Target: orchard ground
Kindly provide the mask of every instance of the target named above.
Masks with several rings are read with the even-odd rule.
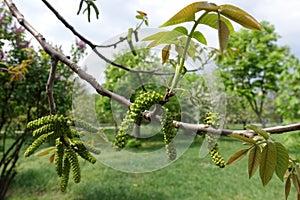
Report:
[[[198,137],[186,152],[177,161],[165,168],[149,173],[126,173],[114,170],[98,162],[94,165],[81,160],[82,174],[82,178],[80,184],[74,184],[71,178],[66,193],[60,192],[60,180],[56,173],[54,165],[49,163],[49,156],[24,158],[22,157],[17,167],[18,173],[13,182],[8,192],[7,200],[26,200],[41,199],[45,200],[60,199],[108,199],[112,200],[129,199],[141,200],[148,199],[160,199],[165,200],[172,199],[189,200],[187,199],[216,200],[222,200],[227,199],[244,200],[255,199],[259,200],[266,199],[284,199],[284,184],[276,176],[266,187],[262,187],[258,172],[255,175],[251,180],[248,179],[247,166],[247,156],[237,163],[225,167],[225,169],[220,169],[212,164],[209,155],[203,159],[199,159],[199,150],[202,143],[200,138]],[[226,161],[236,151],[245,147],[239,142],[231,139],[222,137],[219,141],[220,149]],[[150,151],[152,146],[156,148],[158,141],[152,140],[152,144],[146,144]],[[289,199],[295,199],[296,192],[292,189]],[[280,141],[281,135],[275,135],[276,139]]]

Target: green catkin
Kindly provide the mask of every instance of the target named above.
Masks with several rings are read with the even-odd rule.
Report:
[[[219,145],[215,144],[215,148],[214,146],[210,151],[210,155],[212,159],[212,161],[216,164],[214,165],[221,167],[219,168],[223,168],[225,167],[225,163],[224,159],[221,155],[218,150],[218,146]]]
[[[172,124],[173,122],[173,120],[167,108],[165,108],[165,112],[166,114],[165,118],[162,119],[161,122],[163,126],[162,131],[164,135],[164,141],[167,155],[168,155],[169,160],[175,160],[177,155],[174,138],[176,135],[176,131]]]
[[[38,128],[43,126],[47,124],[52,124],[57,121],[58,117],[57,115],[49,115],[42,117],[32,121],[27,124],[27,128],[33,130],[38,129]]]
[[[70,171],[70,166],[71,168],[70,163],[68,158],[65,154],[63,162],[63,166],[61,180],[60,188],[62,192],[65,192],[68,184]]]
[[[225,163],[224,159],[220,153],[218,147],[217,141],[219,136],[214,134],[208,133],[205,134],[205,139],[208,145],[209,153],[212,160],[215,165],[221,167],[219,168],[223,168],[225,167]],[[213,126],[219,126],[218,121],[219,121],[219,117],[217,113],[214,113],[210,112],[206,114],[206,118],[205,120],[206,124]]]
[[[127,113],[125,117],[122,122],[117,134],[114,141],[114,148],[118,150],[120,150],[124,148],[128,140],[129,136],[128,132],[130,132],[132,130],[134,123],[133,119],[130,116],[129,111],[127,111]]]
[[[74,143],[73,141],[72,147],[77,149],[78,150],[77,153],[84,159],[94,164],[96,162],[96,158],[92,155],[89,152],[86,148],[84,144],[80,141],[75,141]]]
[[[74,122],[75,126],[78,128],[80,128],[86,131],[91,133],[95,133],[99,131],[99,129],[98,128],[83,120],[79,119],[75,119]]]
[[[127,143],[129,136],[128,132],[132,131],[133,125],[134,123],[138,123],[140,121],[141,117],[141,113],[146,110],[149,110],[151,106],[155,104],[159,104],[162,101],[163,97],[162,95],[156,92],[152,91],[151,92],[147,92],[142,94],[135,99],[134,103],[131,104],[130,108],[122,122],[114,141],[114,147],[115,149],[120,150],[124,148]]]
[[[45,125],[44,125],[36,129],[32,132],[32,135],[35,137],[42,136],[40,135],[46,134],[50,132],[55,131],[55,126],[52,124],[47,124]]]
[[[56,143],[55,160],[55,166],[58,176],[61,177],[62,175],[63,162],[64,150],[64,146],[62,142],[61,143],[60,138],[58,138],[56,139]]]
[[[31,155],[43,144],[53,138],[54,132],[49,132],[51,133],[44,134],[38,137],[26,150],[24,154],[25,157],[29,157]]]
[[[69,161],[71,166],[73,179],[75,183],[79,183],[81,178],[80,168],[77,155],[75,151],[73,149],[69,148],[67,148],[65,154],[66,152],[66,155]]]
[[[97,155],[99,155],[101,152],[102,151],[98,148],[97,148],[94,146],[90,144],[83,142],[84,145],[88,151]]]

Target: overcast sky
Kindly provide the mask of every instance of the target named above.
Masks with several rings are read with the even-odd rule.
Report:
[[[97,4],[100,9],[100,17],[98,21],[92,14],[92,22],[88,24],[86,15],[76,15],[78,7],[79,0],[48,0],[77,30],[95,43],[99,44],[121,33],[125,32],[131,27],[135,27],[138,21],[135,18],[136,10],[145,11],[148,15],[151,28],[156,28],[171,17],[183,7],[196,1],[186,0],[165,0],[161,1],[149,0],[98,0]],[[299,27],[300,14],[299,10],[300,6],[300,0],[291,0],[287,1],[281,0],[226,0],[214,0],[213,2],[219,5],[224,3],[235,5],[245,10],[252,15],[259,21],[266,20],[275,25],[277,33],[283,37],[279,41],[279,45],[285,45],[289,46],[295,55],[300,59],[300,25]],[[40,0],[14,0],[14,2],[25,17],[34,27],[44,35],[48,41],[54,44],[61,44],[69,46],[76,38],[62,25],[56,19],[52,13],[48,11]],[[212,30],[206,32],[209,45],[214,46],[217,44],[216,31]]]

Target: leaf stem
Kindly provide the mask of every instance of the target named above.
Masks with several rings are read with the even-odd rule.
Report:
[[[180,64],[177,64],[176,67],[175,74],[172,80],[171,89],[170,87],[169,94],[171,94],[172,93],[178,82],[180,75],[183,71],[183,70],[185,63],[189,46],[192,38],[192,36],[201,20],[201,19],[209,13],[209,11],[207,11],[199,17],[195,22],[188,36],[185,46],[182,58]]]

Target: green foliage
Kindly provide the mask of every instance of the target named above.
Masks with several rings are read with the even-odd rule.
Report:
[[[289,53],[289,49],[285,47],[280,47],[275,43],[279,37],[275,30],[274,26],[266,22],[262,22],[262,26],[264,27],[264,31],[256,31],[242,30],[232,35],[229,40],[228,47],[231,50],[227,52],[226,56],[217,57],[218,65],[221,71],[221,75],[225,86],[228,91],[231,91],[244,98],[245,98],[251,108],[257,116],[258,120],[264,125],[264,109],[272,93],[279,91],[278,79],[277,78],[280,74],[285,72],[285,68],[290,65]]]
[[[241,159],[249,152],[248,161],[248,171],[249,179],[252,178],[256,171],[259,169],[259,173],[262,184],[266,186],[272,178],[275,172],[277,176],[282,182],[285,174],[291,170],[289,166],[292,160],[289,155],[287,150],[280,142],[276,142],[273,138],[271,138],[267,132],[257,127],[252,125],[253,126],[246,126],[258,135],[254,139],[248,138],[244,136],[240,135],[232,134],[228,136],[243,141],[245,145],[249,145],[249,148],[240,150],[233,154],[228,160],[227,165],[231,164]],[[298,166],[297,162],[294,166]]]
[[[285,64],[285,65],[282,66],[283,70],[278,79],[279,86],[278,95],[276,99],[275,98],[275,102],[276,108],[277,106],[276,112],[282,116],[285,123],[292,123],[299,120],[300,118],[299,106],[300,88],[298,82],[299,84],[300,74],[300,68],[299,59],[293,55],[289,54],[285,56],[287,60]]]
[[[147,47],[152,47],[156,46],[160,44],[173,44],[178,54],[178,63],[174,66],[176,67],[175,74],[173,78],[169,93],[172,93],[174,89],[178,83],[180,76],[185,74],[185,62],[187,57],[190,56],[194,59],[194,54],[189,53],[190,49],[193,45],[192,37],[193,38],[200,42],[206,44],[206,40],[199,31],[195,30],[199,24],[204,24],[216,28],[213,24],[217,24],[220,48],[221,54],[226,49],[229,37],[233,30],[231,23],[226,18],[236,22],[244,27],[256,30],[262,30],[261,25],[250,15],[246,12],[241,9],[231,5],[226,4],[218,6],[213,3],[209,3],[205,1],[193,3],[185,7],[172,17],[168,21],[161,25],[161,27],[169,26],[179,24],[186,22],[195,22],[189,33],[187,35],[187,31],[180,31],[184,29],[178,27],[170,31],[163,31],[150,36],[143,39],[146,41],[152,41]],[[200,11],[206,11],[197,19],[195,19],[196,15],[195,14]],[[181,47],[177,42],[181,40],[185,40],[184,45]],[[166,62],[165,53],[162,54],[164,63]],[[217,15],[207,15],[215,12]]]

